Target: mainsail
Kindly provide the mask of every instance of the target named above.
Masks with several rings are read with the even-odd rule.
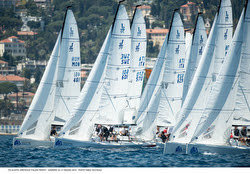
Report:
[[[246,35],[244,42],[242,46],[242,56],[239,73],[240,73],[240,77],[239,79],[237,95],[236,100],[236,109],[234,113],[233,125],[250,125],[250,71],[249,73],[250,67],[250,61],[249,54],[250,56],[250,51],[249,47],[250,41],[249,33],[250,29],[249,22],[250,24],[250,18],[249,13],[245,13],[245,26],[244,36]],[[245,10],[249,11],[250,9],[249,10],[250,7],[246,7],[247,9]]]
[[[180,111],[182,103],[182,96],[183,86],[185,71],[185,46],[184,29],[182,21],[179,13],[175,10],[173,17],[168,37],[167,49],[165,57],[165,64],[164,73],[161,86],[161,96],[159,106],[158,108],[157,125],[162,126],[174,126],[177,120],[176,115]]]
[[[146,139],[153,139],[155,135],[156,130],[156,126],[173,126],[176,120],[175,115],[180,110],[182,101],[182,92],[185,69],[185,51],[184,30],[182,22],[179,13],[175,11],[173,15],[172,21],[169,34],[166,37],[153,70],[143,93],[138,116],[137,124],[138,124],[136,132],[137,137],[140,137]]]
[[[60,58],[58,64],[58,72],[56,86],[55,110],[54,113],[55,115],[54,124],[64,125],[67,120],[69,119],[70,113],[74,106],[75,106],[75,102],[80,93],[81,72],[80,53],[80,45],[77,24],[71,9],[68,9],[66,12],[62,31],[61,35],[61,41]]]
[[[203,18],[201,14],[198,14],[196,21],[196,23],[193,35],[192,40],[190,51],[187,55],[186,53],[188,63],[187,63],[185,76],[184,81],[183,94],[183,98],[182,102],[184,102],[185,98],[186,98],[187,92],[192,81],[193,77],[194,74],[197,68],[201,57],[204,50],[207,39],[207,35],[206,32]]]
[[[104,85],[103,90],[100,107],[100,113],[97,119],[97,123],[106,124],[122,124],[124,119],[124,110],[128,105],[127,99],[128,89],[128,84],[129,70],[131,58],[131,53],[130,55],[131,47],[131,36],[129,19],[124,5],[120,5],[120,2],[118,7],[116,15],[112,29],[109,52],[107,63],[107,68],[105,74]]]
[[[137,8],[140,6],[137,6],[134,13],[131,26],[131,37],[132,35],[131,44],[131,57],[129,75],[128,80],[129,78],[128,89],[128,103],[129,105],[124,112],[124,124],[131,124],[135,123],[136,118],[134,117],[137,115],[140,102],[142,88],[144,77],[145,68],[146,52],[146,43],[147,45],[146,36],[146,27],[144,18],[140,8]]]
[[[105,40],[99,53],[92,69],[86,81],[84,86],[81,91],[81,93],[76,102],[76,106],[73,110],[71,114],[71,118],[67,121],[62,130],[60,136],[74,139],[83,140],[89,140],[93,132],[94,120],[95,116],[99,113],[98,111],[104,82],[103,81],[106,68],[108,53],[110,43],[111,33],[111,26]]]

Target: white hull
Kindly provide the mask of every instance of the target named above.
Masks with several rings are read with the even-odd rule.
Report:
[[[187,149],[187,153],[189,154],[200,153],[210,153],[227,154],[233,154],[246,153],[250,153],[250,147],[244,146],[239,146],[215,145],[197,144],[189,144]]]
[[[170,142],[166,142],[164,145],[164,154],[185,154],[186,152],[186,144],[182,143]]]
[[[37,140],[25,138],[15,137],[13,139],[13,148],[32,148],[41,147],[52,148],[54,143],[54,140],[48,141],[50,140]]]
[[[250,147],[244,146],[237,146],[217,145],[199,144],[186,144],[182,143],[168,142],[170,143],[165,143],[164,148],[164,154],[187,154],[208,153],[227,154],[233,154],[246,153],[250,153]]]
[[[91,141],[83,141],[70,139],[62,138],[57,138],[55,139],[54,148],[66,148],[77,147],[96,148],[133,148],[152,147],[157,146],[153,143],[154,144],[150,143],[137,142],[131,141],[132,142],[126,141],[117,141],[119,142],[113,141],[105,141],[101,142]]]

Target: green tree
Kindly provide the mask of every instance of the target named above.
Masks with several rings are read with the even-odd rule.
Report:
[[[28,79],[32,78],[31,77],[31,70],[27,68],[23,68],[22,75],[24,77]]]
[[[18,88],[17,87],[14,83],[7,82],[4,82],[0,83],[0,94],[4,96],[4,100],[1,100],[0,103],[1,108],[0,111],[5,117],[9,115],[10,115],[11,110],[15,109],[14,108],[14,106],[10,101],[7,96],[9,94],[14,92],[16,93],[18,92]]]
[[[5,52],[4,53],[1,59],[7,62],[8,62],[9,66],[13,66],[16,65],[16,58],[9,54],[10,53]]]

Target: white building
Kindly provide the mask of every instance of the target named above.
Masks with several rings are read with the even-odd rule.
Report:
[[[13,56],[14,57],[21,57],[25,58],[27,56],[26,53],[25,42],[21,40],[17,39],[19,38],[15,36],[12,36],[0,41],[0,56],[3,56],[4,52],[6,52]]]

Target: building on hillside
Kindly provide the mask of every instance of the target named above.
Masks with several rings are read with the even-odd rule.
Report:
[[[148,41],[152,41],[153,42],[153,46],[158,45],[159,45],[159,47],[160,49],[162,45],[166,36],[166,34],[170,31],[167,29],[148,29],[146,30],[147,36]]]
[[[210,21],[209,17],[208,19],[207,17],[205,20],[205,25],[206,33],[209,34],[211,26]]]
[[[138,0],[134,3],[139,4],[152,4],[153,0]]]
[[[17,93],[13,93],[8,95],[8,98],[14,106],[16,109],[16,107],[20,107],[21,105],[23,105],[22,107],[29,108],[30,105],[35,94],[30,92],[19,92]],[[21,103],[20,101],[22,101],[22,104]]]
[[[52,0],[34,0],[34,2],[35,2],[37,7],[45,8],[52,2],[54,1]]]
[[[12,36],[0,41],[0,56],[3,56],[4,52],[6,52],[14,57],[19,57],[26,58],[27,55],[26,54],[25,42],[21,40],[17,39],[19,38],[15,36]]]
[[[153,16],[151,14],[151,6],[147,5],[143,5],[138,7],[140,9],[141,9],[143,16],[149,20],[149,26],[150,24],[149,28],[151,28],[152,24],[155,20]],[[132,18],[136,7],[135,6],[131,8],[133,9],[129,11],[128,10],[128,15],[131,20]]]
[[[35,74],[35,72],[37,69],[37,68],[43,72],[45,70],[47,63],[47,61],[45,60],[31,60],[27,58],[25,62],[19,63],[18,63],[16,67],[17,67],[17,72],[22,72],[24,68],[29,69],[31,72],[31,74]]]
[[[21,28],[21,31],[31,31],[30,27],[28,26],[28,22],[31,21],[36,22],[40,22],[40,26],[43,31],[44,29],[44,21],[42,21],[42,17],[28,16],[25,15],[25,13],[22,14],[25,16],[20,16],[22,20],[23,24]]]
[[[197,15],[200,11],[200,9],[198,5],[196,3],[192,2],[188,2],[188,3],[181,6],[180,8],[180,12],[183,16],[184,28],[191,28],[193,24],[193,22],[194,22]]]
[[[8,66],[8,62],[1,60],[0,61],[0,74],[3,75],[15,75],[16,71],[16,67],[12,66]]]
[[[37,32],[29,31],[18,31],[17,34],[21,39],[27,39],[31,38],[36,39],[36,35],[39,34]]]
[[[5,82],[10,82],[16,84],[16,87],[17,85],[19,91],[23,91],[23,86],[24,88],[25,81],[29,81],[29,80],[23,77],[18,76],[14,75],[5,75],[7,76],[3,75],[0,75],[0,83]]]
[[[93,64],[81,64],[81,85],[82,87],[85,83],[90,72],[93,67]]]
[[[145,5],[137,7],[142,10],[141,11],[144,17],[147,17],[151,15],[151,6]],[[133,11],[134,11],[136,7],[132,7]]]
[[[11,7],[15,8],[17,2],[21,1],[19,0],[0,0],[0,8],[11,8]]]

